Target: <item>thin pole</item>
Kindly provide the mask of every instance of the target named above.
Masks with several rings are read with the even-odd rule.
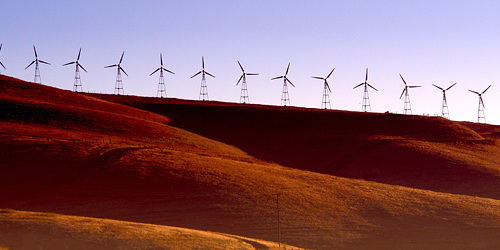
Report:
[[[281,238],[280,221],[280,212],[279,201],[279,197],[280,193],[278,193],[276,194],[277,198],[277,217],[278,233],[278,244],[280,248],[281,245]]]

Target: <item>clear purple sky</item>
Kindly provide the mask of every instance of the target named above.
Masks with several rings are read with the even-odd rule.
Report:
[[[297,88],[290,88],[291,105],[319,108],[321,104],[322,82],[310,76],[326,76],[332,68],[337,68],[330,80],[332,91],[332,108],[357,111],[361,109],[362,89],[351,88],[363,81],[366,67],[370,69],[369,82],[380,91],[369,91],[373,111],[403,113],[403,99],[398,99],[404,87],[398,73],[402,74],[409,84],[424,86],[410,92],[413,114],[440,114],[442,93],[430,84],[446,87],[458,82],[447,94],[451,119],[476,121],[478,100],[468,89],[482,91],[491,84],[491,89],[483,96],[486,106],[486,118],[488,123],[500,124],[500,2],[496,1],[243,1],[35,1],[3,1],[0,19],[0,41],[3,45],[0,60],[8,69],[0,68],[0,73],[31,81],[34,75],[33,68],[23,70],[33,59],[32,45],[36,45],[39,58],[53,64],[40,66],[43,84],[72,90],[74,67],[60,65],[75,60],[80,46],[82,50],[80,62],[89,72],[82,74],[83,91],[113,93],[116,71],[103,66],[118,63],[121,52],[125,51],[123,67],[131,77],[124,77],[125,94],[148,96],[156,96],[158,75],[149,76],[159,65],[159,52],[163,53],[165,67],[177,73],[165,77],[168,97],[198,99],[200,79],[188,79],[201,68],[201,56],[205,56],[206,70],[217,77],[207,81],[210,99],[231,102],[239,102],[240,88],[235,85],[241,73],[236,61],[240,61],[248,72],[258,72],[259,76],[247,78],[251,103],[280,105],[282,82],[269,79],[283,74],[288,63],[291,63],[289,77]]]

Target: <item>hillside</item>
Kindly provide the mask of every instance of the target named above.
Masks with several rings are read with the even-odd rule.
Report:
[[[198,249],[202,248],[211,249],[277,249],[278,245],[274,243],[230,235],[180,228],[111,220],[43,213],[27,212],[11,210],[0,210],[0,248],[17,249]]]
[[[93,95],[103,99],[132,106],[164,115],[172,119],[171,125],[235,146],[255,157],[290,167],[338,176],[361,179],[428,190],[500,199],[500,142],[497,137],[491,137],[500,130],[500,126],[463,124],[438,117],[414,116],[355,112],[255,105],[243,105],[213,102],[203,102],[154,98],[106,95]],[[487,137],[486,141],[481,134]]]
[[[283,110],[277,107],[228,105],[221,103],[201,103],[178,100],[123,96],[123,102],[137,108],[100,100],[96,98],[0,76],[0,102],[4,111],[0,121],[0,208],[93,217],[195,229],[284,243],[306,248],[323,249],[381,248],[388,249],[499,248],[500,241],[500,201],[487,195],[494,196],[494,190],[483,190],[494,185],[496,163],[469,167],[475,173],[489,173],[493,181],[477,182],[470,192],[485,193],[484,197],[465,195],[466,191],[444,185],[439,188],[452,190],[447,192],[415,187],[394,173],[399,166],[393,165],[382,177],[404,181],[406,185],[392,185],[358,177],[346,178],[319,168],[342,154],[352,154],[343,170],[364,166],[355,162],[363,159],[348,150],[384,142],[388,148],[395,147],[407,156],[416,152],[431,153],[427,146],[436,144],[444,152],[434,155],[438,162],[431,163],[438,167],[449,157],[455,157],[459,154],[446,154],[445,146],[454,149],[463,144],[463,154],[478,154],[475,144],[495,154],[496,141],[489,139],[460,124],[436,118],[331,111],[327,112],[294,108]],[[374,124],[367,133],[357,133],[354,127],[366,127],[365,123]],[[389,125],[396,121],[407,125],[397,129],[388,125],[384,117],[390,117]],[[462,176],[458,170],[457,179],[483,180],[481,176]],[[428,171],[422,171],[431,185],[438,183]],[[374,147],[393,157],[396,151],[382,151],[383,147]],[[430,125],[439,135],[420,127]],[[119,97],[99,96],[116,102]],[[339,117],[353,120],[349,125]],[[244,127],[244,119],[254,122]],[[287,163],[286,153],[294,161]],[[289,138],[280,136],[292,131]],[[451,166],[445,165],[445,171],[451,171]],[[18,86],[23,86],[24,91],[17,91]],[[28,89],[37,89],[33,95]],[[461,161],[468,158],[450,158]],[[71,101],[80,98],[80,103]]]

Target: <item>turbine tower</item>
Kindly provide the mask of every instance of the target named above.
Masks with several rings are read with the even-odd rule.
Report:
[[[288,79],[287,75],[289,71],[290,63],[289,63],[286,71],[284,75],[272,78],[271,80],[280,79],[282,78],[284,80],[283,85],[282,93],[281,98],[281,105],[285,106],[290,105],[289,93],[288,92],[288,87],[287,83],[289,83],[294,87],[295,87],[293,83]]]
[[[364,112],[371,111],[371,109],[368,92],[368,87],[369,87],[377,91],[379,91],[378,90],[369,84],[367,83],[368,77],[368,69],[367,67],[366,72],[365,82],[361,83],[353,88],[354,89],[361,86],[364,86],[364,92],[362,104],[362,111]]]
[[[35,56],[35,60],[30,63],[25,69],[25,70],[28,69],[31,65],[35,64],[35,72],[34,83],[38,83],[41,84],[41,79],[39,67],[39,63],[43,63],[49,65],[51,64],[49,63],[38,59],[36,49],[34,45],[33,46]]]
[[[6,69],[2,62],[0,60],[0,65],[5,69]],[[2,45],[1,43],[0,46],[0,50],[1,52]],[[0,75],[1,75],[1,74],[0,73]]]
[[[322,100],[322,104],[321,108],[327,109],[327,105],[330,110],[331,108],[329,93],[331,91],[330,87],[327,81],[327,80],[331,75],[334,72],[335,68],[333,68],[331,72],[330,72],[326,78],[314,76],[311,78],[313,78],[325,81],[324,82],[323,95]]]
[[[247,89],[246,76],[249,75],[260,75],[257,73],[246,73],[243,68],[239,61],[237,61],[242,71],[242,74],[237,83],[236,86],[241,82],[242,82],[242,86],[240,98],[240,103],[248,103],[249,101],[248,91]]]
[[[202,75],[200,92],[199,99],[205,101],[205,100],[209,100],[208,93],[208,89],[206,83],[206,75],[208,75],[214,78],[216,77],[205,71],[204,66],[204,58],[202,55],[202,70],[197,73],[190,78],[191,79],[195,77],[200,74]]]
[[[405,97],[404,108],[404,114],[410,114],[412,113],[411,108],[411,106],[409,94],[409,88],[417,88],[422,86],[413,86],[407,85],[406,81],[404,79],[401,74],[399,74],[405,86],[403,91],[400,97],[400,100],[404,93]]]
[[[123,72],[127,77],[128,75],[121,66],[124,54],[124,51],[123,51],[120,59],[118,64],[113,65],[105,66],[105,68],[116,67],[117,67],[117,74],[115,86],[115,94],[121,95],[120,94],[121,91],[121,94],[124,94],[122,79],[121,72]]]
[[[486,123],[485,115],[484,110],[485,106],[483,101],[482,96],[491,86],[491,84],[489,87],[484,90],[484,91],[480,93],[475,91],[469,90],[469,91],[478,95],[479,99],[478,116],[478,123],[480,123],[482,119],[483,123]]]
[[[78,92],[78,89],[80,89],[80,92],[83,92],[81,81],[79,68],[80,68],[86,72],[87,72],[84,68],[79,62],[79,60],[81,52],[81,48],[80,48],[76,61],[71,62],[61,65],[64,66],[74,64],[75,64],[76,69],[75,70],[75,74],[73,90],[74,92]]]
[[[160,67],[150,74],[150,76],[154,74],[158,71],[160,72],[158,88],[157,93],[157,98],[158,96],[162,98],[165,96],[166,98],[166,90],[164,80],[163,71],[165,71],[172,74],[176,74],[175,73],[163,67],[162,55],[160,52]]]
[[[442,117],[445,118],[449,119],[449,113],[446,96],[446,91],[447,91],[457,84],[458,83],[455,83],[449,87],[445,89],[442,88],[436,85],[432,84],[435,87],[439,89],[443,92],[442,110]]]

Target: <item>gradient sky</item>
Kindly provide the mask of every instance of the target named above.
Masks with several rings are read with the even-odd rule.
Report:
[[[261,74],[247,79],[251,103],[280,105],[282,81],[269,79],[284,74],[287,64],[291,63],[289,78],[297,88],[289,87],[291,105],[316,108],[321,106],[322,82],[310,76],[326,76],[332,68],[337,68],[330,79],[332,108],[336,109],[361,111],[363,88],[351,89],[364,80],[366,67],[370,69],[369,82],[380,91],[370,91],[372,111],[403,113],[404,98],[398,99],[404,86],[398,74],[402,74],[409,84],[424,86],[410,91],[413,114],[441,114],[442,93],[430,84],[446,87],[458,82],[447,94],[451,120],[477,121],[478,97],[467,89],[481,91],[493,85],[484,96],[487,123],[500,124],[500,39],[500,1],[494,1],[283,1],[131,1],[28,1],[20,0],[3,2],[0,18],[0,41],[3,45],[0,60],[8,69],[0,69],[1,73],[33,82],[34,68],[23,70],[34,58],[32,46],[36,45],[39,58],[53,64],[40,66],[43,84],[64,89],[73,89],[74,66],[61,65],[75,60],[80,46],[82,50],[80,61],[89,73],[82,73],[83,90],[91,92],[114,93],[116,69],[105,69],[104,66],[117,63],[123,50],[125,54],[122,65],[129,75],[123,79],[125,94],[156,97],[158,75],[149,76],[159,65],[159,52],[163,54],[165,67],[177,73],[164,75],[168,97],[198,100],[200,78],[188,79],[201,69],[201,56],[205,56],[206,70],[217,77],[207,79],[210,100],[239,102],[240,88],[235,86],[241,72],[236,60],[242,63],[246,71]]]

